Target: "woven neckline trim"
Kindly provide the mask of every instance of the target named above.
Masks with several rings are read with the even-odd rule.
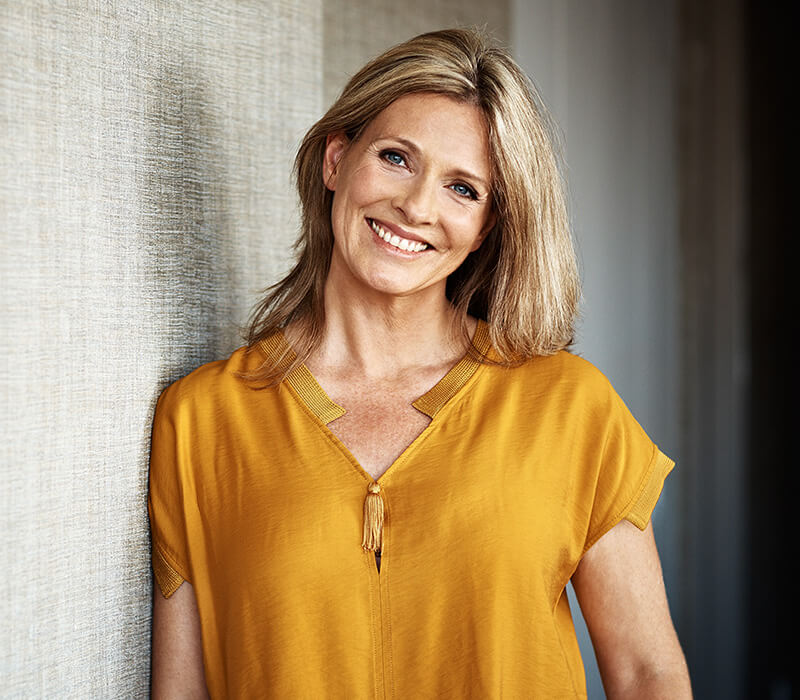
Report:
[[[471,343],[473,352],[467,352],[435,385],[411,404],[418,410],[432,419],[447,402],[454,397],[473,375],[481,363],[475,356],[483,357],[489,352],[490,342],[488,325],[479,318]],[[326,425],[346,413],[345,409],[334,402],[319,384],[306,366],[302,364],[289,373],[285,379],[314,414]],[[284,334],[279,331],[259,342],[259,347],[268,359],[280,365],[287,366],[295,360],[296,356],[286,340]]]

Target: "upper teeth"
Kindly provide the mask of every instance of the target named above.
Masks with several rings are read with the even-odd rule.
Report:
[[[428,244],[418,241],[414,241],[402,238],[395,234],[392,234],[383,229],[378,223],[371,219],[368,219],[369,224],[373,231],[382,239],[386,242],[395,247],[405,251],[418,252],[422,251],[428,248]]]

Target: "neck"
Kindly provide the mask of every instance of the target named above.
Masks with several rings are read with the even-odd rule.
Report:
[[[344,373],[355,372],[362,376],[374,378],[395,377],[408,370],[454,364],[466,351],[466,342],[455,319],[455,311],[445,296],[443,287],[406,297],[374,294],[364,297],[363,292],[351,294],[341,288],[331,289],[327,286],[325,297],[325,325],[321,345],[308,361],[310,366],[330,368]],[[470,319],[469,332],[473,333],[475,321]]]

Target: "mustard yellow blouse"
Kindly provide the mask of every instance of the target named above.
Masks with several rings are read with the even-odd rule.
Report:
[[[240,348],[227,360],[206,364],[169,387],[159,399],[153,431],[149,498],[155,579],[164,595],[170,596],[185,579],[193,585],[200,613],[206,680],[212,698],[585,698],[584,673],[564,589],[585,550],[624,517],[644,529],[673,463],[649,440],[602,374],[587,362],[565,351],[509,370],[465,358],[414,405],[433,421],[376,483],[325,425],[342,414],[303,366],[275,388],[255,390],[237,376],[281,354],[286,342],[280,333],[249,353]],[[381,569],[374,553],[362,547],[371,485],[373,506],[380,506]],[[489,352],[487,327],[480,322],[473,343],[480,352]]]

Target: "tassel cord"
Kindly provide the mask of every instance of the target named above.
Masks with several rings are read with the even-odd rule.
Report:
[[[380,485],[375,482],[369,485],[367,494],[364,503],[364,520],[363,527],[362,548],[366,551],[382,551],[382,546],[383,525],[384,517],[384,507],[383,500],[380,494]]]

